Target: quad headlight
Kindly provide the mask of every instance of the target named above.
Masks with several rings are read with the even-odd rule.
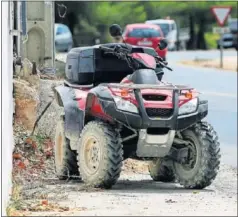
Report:
[[[183,104],[179,109],[179,115],[182,115],[192,113],[196,111],[198,103],[198,98],[193,98],[195,99],[192,99],[186,103]]]
[[[116,105],[119,110],[121,110],[134,113],[138,113],[138,110],[136,106],[132,103],[128,101],[123,99],[120,97],[115,96],[113,97]]]
[[[127,100],[122,99],[121,97],[115,96],[113,97],[114,101],[117,107],[117,109],[124,111],[130,112],[133,113],[138,113],[138,109],[137,108],[134,104]],[[198,102],[198,98],[195,98],[182,105],[179,109],[179,115],[182,115],[192,113],[196,111],[197,110]]]

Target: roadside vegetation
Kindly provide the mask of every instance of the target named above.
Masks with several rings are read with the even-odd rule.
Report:
[[[215,18],[210,9],[213,6],[217,5],[232,6],[231,17],[237,17],[237,3],[233,1],[213,1],[211,2],[207,1],[185,2],[155,2],[151,1],[143,2],[145,1],[121,2],[92,2],[82,1],[78,2],[72,1],[63,1],[55,2],[55,23],[63,23],[69,26],[70,29],[74,36],[75,46],[79,45],[77,43],[93,42],[98,37],[102,43],[111,41],[111,38],[108,33],[108,27],[113,23],[118,23],[124,28],[126,24],[133,23],[143,23],[147,20],[154,19],[162,19],[168,16],[176,21],[180,28],[189,27],[190,31],[190,39],[188,43],[188,50],[201,49],[209,49],[215,47],[217,36],[212,34],[212,27],[217,25]],[[66,6],[66,8],[62,6],[62,4]]]
[[[220,69],[220,60],[219,58],[213,59],[201,59],[195,58],[197,59],[184,61],[181,62],[182,64],[196,66],[208,68],[215,68]],[[233,72],[238,72],[237,56],[230,56],[226,57],[223,57],[223,68],[221,69]]]
[[[210,32],[206,32],[205,35],[205,40],[207,44],[207,48],[210,49],[217,49],[217,39],[218,41],[220,37],[219,34],[217,34]]]

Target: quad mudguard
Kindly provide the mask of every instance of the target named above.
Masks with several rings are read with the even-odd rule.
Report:
[[[55,96],[57,103],[59,106],[64,108],[64,115],[65,131],[65,135],[70,141],[70,145],[72,150],[76,150],[77,148],[77,142],[79,138],[80,132],[81,132],[84,125],[84,111],[79,108],[76,99],[75,91],[72,88],[64,86],[59,86],[54,89],[55,91]]]
[[[86,108],[85,106],[86,115],[89,115],[90,111],[93,106],[93,103],[95,103],[94,99],[96,98],[97,99],[97,103],[99,104],[101,108],[103,113],[106,115],[107,114],[103,112],[105,112],[107,107],[111,105],[114,101],[110,91],[109,92],[108,88],[101,86],[97,86],[89,91],[86,101]]]
[[[102,116],[106,119],[103,107],[104,108],[108,108],[107,107],[113,99],[110,93],[107,88],[103,87],[98,87],[100,86],[94,88],[89,91],[85,103],[85,109],[81,109],[78,104],[76,96],[75,89],[70,87],[64,86],[59,86],[54,89],[55,93],[55,97],[58,105],[64,108],[65,135],[70,141],[70,145],[72,150],[77,150],[77,143],[81,132],[85,124],[89,121],[92,116],[91,111],[95,98],[97,99],[97,103],[101,106],[99,107],[103,109],[101,113],[97,113],[98,117]]]

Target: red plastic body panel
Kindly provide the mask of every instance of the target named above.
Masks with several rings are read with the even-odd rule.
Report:
[[[167,96],[165,100],[163,101],[148,101],[144,100],[144,104],[145,108],[173,108],[172,97],[172,91],[166,90],[145,89],[141,90],[142,95],[162,95]],[[101,106],[96,97],[93,99],[93,103],[91,109],[91,114],[97,117],[105,119],[110,121],[113,119],[109,115],[105,114]],[[88,92],[88,90],[83,90],[75,89],[76,99],[80,110],[85,110],[86,103]],[[121,96],[121,90],[119,89],[114,88],[110,88],[112,95],[119,96],[123,98],[124,100],[128,100],[129,101],[137,106],[138,106],[138,104],[132,91],[131,93],[130,93],[126,96]],[[183,95],[182,94],[179,98],[179,107],[190,100]],[[193,94],[193,98],[197,97],[199,95],[198,94],[194,89]]]
[[[85,111],[86,104],[87,102],[87,98],[89,91],[89,89],[75,89],[76,100],[78,104],[79,109]],[[94,100],[93,101],[91,109],[91,114],[95,116],[96,117],[98,117],[106,119],[110,121],[111,119],[111,117],[104,113],[96,97],[92,99]]]
[[[136,59],[140,60],[140,62],[142,62],[145,66],[149,68],[154,69],[156,68],[156,62],[154,57],[148,54],[144,53],[133,53],[131,56]]]

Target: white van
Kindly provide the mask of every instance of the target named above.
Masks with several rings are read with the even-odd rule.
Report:
[[[166,19],[158,19],[154,20],[149,20],[144,23],[153,24],[159,25],[164,34],[164,36],[168,41],[168,49],[171,50],[176,50],[176,46],[177,38],[178,33],[177,26],[174,20]]]

